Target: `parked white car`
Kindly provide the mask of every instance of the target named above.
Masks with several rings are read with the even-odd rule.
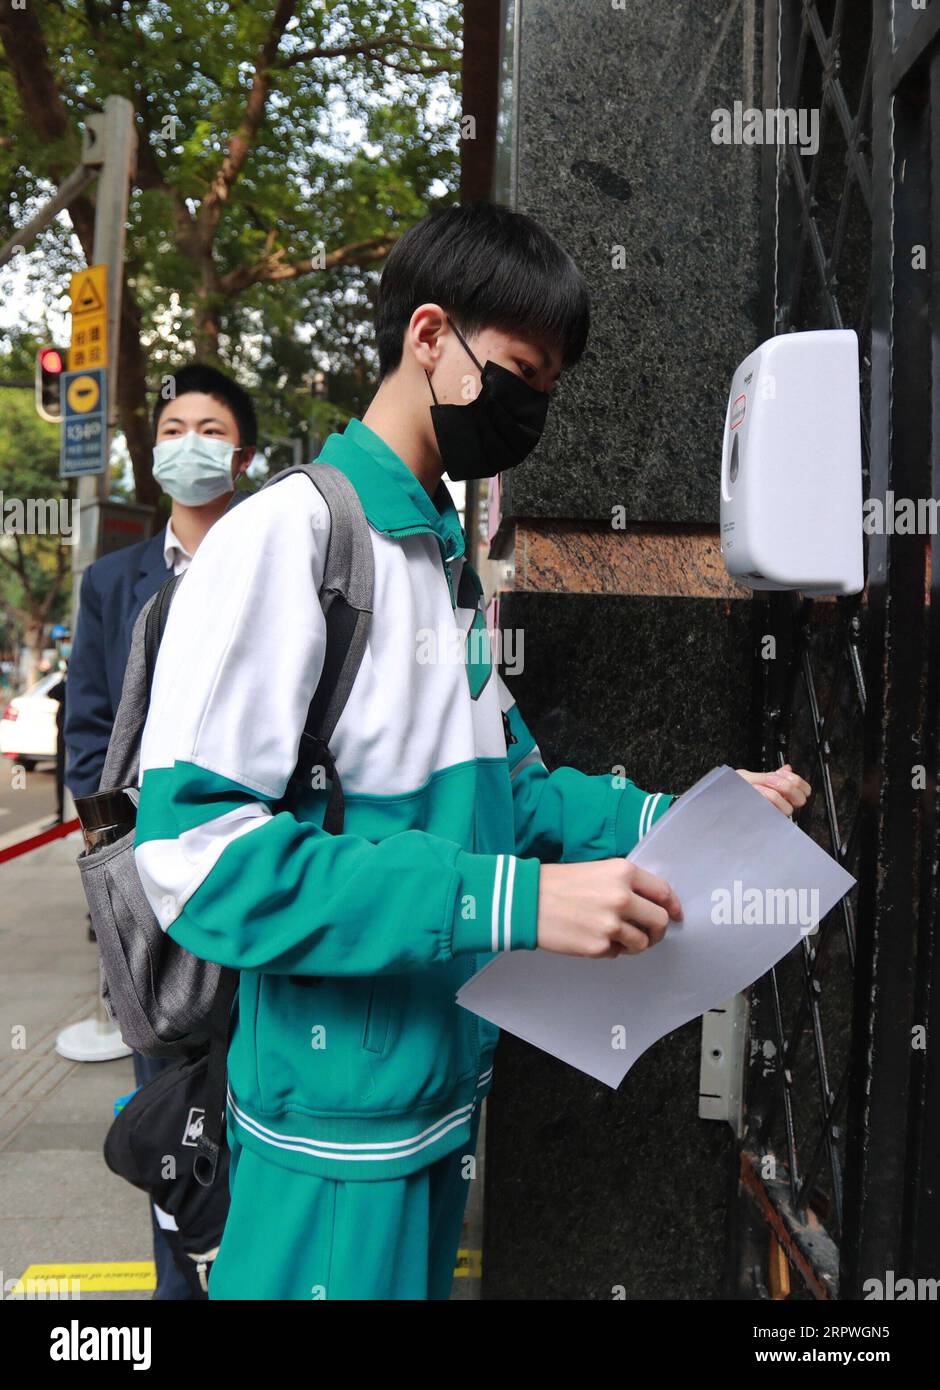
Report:
[[[7,704],[0,719],[0,754],[22,765],[26,771],[32,770],[38,761],[55,761],[57,741],[56,719],[58,702],[47,695],[62,678],[62,672],[55,670],[45,674],[41,679]]]

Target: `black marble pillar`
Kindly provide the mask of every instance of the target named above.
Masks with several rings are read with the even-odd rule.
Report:
[[[606,1299],[621,1285],[630,1299],[719,1297],[733,1161],[733,1136],[729,1125],[697,1118],[701,1024],[695,1021],[660,1041],[637,1063],[616,1092],[505,1033],[500,1041],[488,1117],[484,1255],[484,1297]],[[565,763],[596,774],[622,764],[642,789],[679,792],[718,762],[745,766],[749,703],[750,604],[743,602],[610,596],[515,594],[502,599],[502,625],[526,633],[523,673],[508,682],[550,768]]]
[[[593,322],[589,346],[580,366],[561,387],[542,446],[526,467],[504,475],[503,515],[610,519],[612,505],[623,504],[632,520],[718,521],[717,461],[729,383],[736,365],[757,343],[759,148],[714,144],[712,111],[758,100],[756,0],[730,6],[726,0],[625,0],[624,9],[613,9],[609,0],[522,0],[514,141],[516,206],[549,227],[574,257],[593,290]]]
[[[631,522],[717,527],[721,432],[731,371],[757,343],[759,149],[713,144],[711,112],[760,92],[760,30],[754,0],[611,4],[609,0],[521,0],[514,121],[503,125],[513,143],[514,205],[540,219],[570,250],[592,286],[594,325],[586,359],[564,384],[538,453],[504,479],[502,546],[512,545],[513,525],[536,530],[544,517],[595,525],[621,506]],[[734,1139],[729,1125],[697,1117],[701,1024],[695,1021],[669,1036],[645,1054],[616,1093],[506,1034],[500,1042],[488,1121],[483,1297],[523,1299],[611,1299],[619,1287],[630,1300],[720,1298],[733,1179]],[[501,624],[525,632],[525,666],[511,686],[550,767],[567,764],[598,773],[620,764],[644,790],[681,791],[716,763],[747,764],[753,639],[748,599],[581,594],[573,571],[567,593],[517,591],[501,598]]]

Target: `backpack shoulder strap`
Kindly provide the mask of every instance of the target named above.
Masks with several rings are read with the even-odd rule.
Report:
[[[347,700],[364,653],[373,606],[374,564],[370,531],[359,497],[349,479],[333,465],[315,462],[287,468],[264,483],[266,488],[297,472],[305,474],[321,494],[330,512],[330,535],[320,596],[328,627],[328,640],[323,672],[311,704],[306,727],[328,743]]]
[[[159,646],[163,636],[169,614],[170,605],[185,571],[167,579],[153,597],[153,602],[148,604],[144,633],[144,647],[147,687],[148,694],[152,684]]]
[[[123,679],[121,695],[99,781],[99,792],[137,786],[140,744],[149,706],[150,691],[158,648],[167,620],[170,604],[183,574],[170,577],[146,602],[135,620],[128,659]]]

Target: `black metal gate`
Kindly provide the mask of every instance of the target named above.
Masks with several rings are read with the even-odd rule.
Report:
[[[751,991],[746,1130],[740,1149],[740,1198],[731,1272],[734,1292],[743,1297],[861,1298],[888,1292],[893,1278],[940,1278],[940,1031],[937,922],[940,551],[923,527],[909,535],[896,504],[940,497],[940,400],[940,276],[932,260],[940,251],[940,0],[923,8],[875,0],[766,0],[764,108],[819,110],[819,149],[809,158],[794,144],[764,149],[763,218],[765,336],[798,329],[852,327],[859,333],[867,517],[867,588],[859,598],[824,600],[777,594],[755,600],[756,755],[764,766],[789,761],[812,780],[815,794],[799,822],[858,878],[858,886],[798,948]]]

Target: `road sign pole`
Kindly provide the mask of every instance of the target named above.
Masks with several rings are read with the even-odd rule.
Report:
[[[136,166],[137,138],[132,104],[121,96],[110,96],[105,101],[104,124],[105,157],[99,180],[95,222],[94,263],[107,265],[108,347],[108,374],[109,426],[115,423],[117,411],[118,344],[123,285],[127,214],[130,185]],[[108,495],[106,485],[101,496]]]
[[[136,168],[137,138],[132,104],[125,98],[113,95],[106,98],[103,112],[87,118],[82,160],[84,169],[99,169],[96,205],[93,263],[107,265],[107,361],[105,466],[100,475],[79,476],[75,484],[80,513],[80,538],[72,553],[71,629],[74,634],[79,615],[80,586],[84,570],[96,559],[101,508],[109,493],[109,460],[112,429],[117,411],[118,353],[128,204],[131,180]],[[109,1027],[99,1002],[99,1013],[93,1029],[95,1046]],[[66,787],[65,810],[67,820],[75,815],[71,794]]]
[[[96,205],[93,263],[107,265],[107,436],[105,458],[109,457],[111,436],[117,412],[118,354],[127,216],[130,182],[136,167],[137,138],[132,104],[125,98],[112,95],[107,98],[103,115],[90,117],[88,124],[92,127],[91,151],[83,156],[86,163],[100,165]],[[99,511],[96,503],[109,495],[109,469],[106,463],[103,473],[77,478],[77,493],[82,518],[80,542],[73,556],[73,623],[77,619],[79,591],[82,572],[96,558]]]
[[[112,431],[117,415],[118,354],[129,185],[135,171],[137,142],[132,104],[120,96],[107,97],[103,114],[88,118],[83,163],[91,167],[100,165],[96,207],[93,264],[107,266],[106,320],[107,326],[107,360],[97,373],[105,381],[102,427],[105,433],[103,470],[99,473],[79,476],[76,485],[81,514],[80,540],[73,550],[72,632],[78,619],[81,573],[96,557],[101,513],[109,492],[109,456]],[[56,1048],[62,1056],[81,1061],[105,1060],[130,1054],[99,997],[96,1015],[64,1030],[57,1037]],[[78,389],[67,404],[90,416],[82,396],[94,387],[95,370],[84,373],[84,381],[72,383]],[[74,802],[66,788],[66,817],[74,817]],[[63,401],[63,431],[67,430],[66,405]]]

